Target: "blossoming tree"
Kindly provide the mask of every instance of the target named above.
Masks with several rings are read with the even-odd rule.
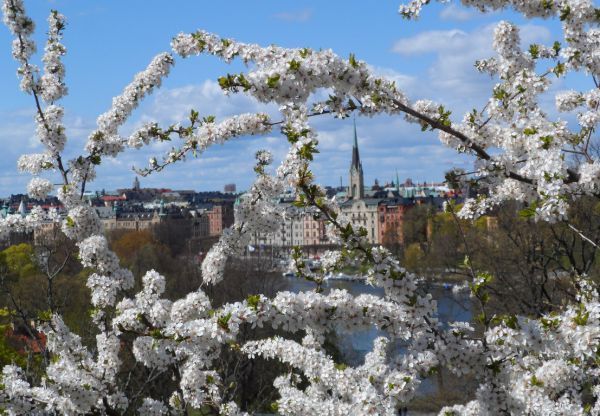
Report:
[[[510,7],[525,16],[561,19],[565,39],[550,45],[532,45],[527,51],[520,48],[518,26],[502,21],[494,32],[495,57],[476,62],[477,68],[499,79],[485,108],[467,113],[460,123],[451,121],[448,108],[427,100],[412,102],[393,83],[372,73],[367,65],[352,55],[346,60],[329,50],[291,49],[246,44],[201,31],[174,37],[171,51],[157,55],[113,101],[111,108],[99,117],[81,156],[66,161],[62,156],[67,142],[60,99],[67,93],[61,57],[67,52],[61,41],[66,18],[56,11],[51,12],[42,70],[32,63],[34,22],[27,16],[22,0],[2,0],[3,21],[14,35],[13,56],[18,62],[22,90],[31,96],[36,109],[37,135],[46,151],[20,157],[17,167],[34,175],[27,192],[38,199],[55,190],[69,214],[64,218],[35,209],[28,217],[10,215],[0,222],[0,233],[32,229],[45,220],[60,223],[64,233],[78,244],[81,264],[94,270],[88,279],[97,334],[95,349],[86,348],[55,311],[37,323],[48,338],[50,357],[42,383],[33,386],[16,365],[3,367],[0,400],[8,414],[120,414],[137,412],[144,415],[187,414],[194,409],[225,415],[242,414],[235,402],[225,400],[216,360],[222,349],[236,349],[248,355],[281,360],[293,370],[276,378],[275,385],[280,394],[276,411],[286,415],[326,414],[331,415],[394,414],[413,397],[419,384],[438,368],[446,368],[458,377],[469,373],[479,381],[474,400],[443,409],[441,414],[560,414],[569,415],[600,414],[600,306],[596,286],[581,276],[577,281],[578,299],[539,319],[508,315],[499,317],[486,314],[486,285],[490,276],[473,270],[472,293],[481,305],[482,336],[466,321],[443,326],[437,318],[436,301],[419,286],[418,277],[406,272],[387,250],[368,245],[365,230],[353,228],[333,201],[328,200],[309,169],[318,145],[318,134],[309,124],[310,117],[394,114],[438,132],[442,143],[477,159],[477,176],[489,186],[489,196],[467,201],[457,215],[473,219],[508,198],[524,202],[536,219],[548,221],[566,220],[569,202],[581,195],[597,195],[600,184],[600,163],[589,154],[589,146],[600,118],[598,79],[600,72],[600,12],[590,0],[461,0],[464,5],[486,11]],[[328,219],[330,234],[341,248],[325,254],[321,270],[310,271],[297,252],[293,254],[296,273],[317,283],[317,291],[295,293],[281,292],[272,298],[259,295],[215,308],[201,288],[174,302],[163,298],[165,278],[152,270],[145,274],[141,291],[132,294],[133,276],[109,249],[96,213],[81,199],[87,183],[95,178],[95,167],[108,157],[117,157],[126,149],[178,137],[182,145],[160,158],[153,158],[139,174],[151,174],[213,145],[244,135],[262,135],[278,128],[289,140],[289,151],[273,176],[265,172],[272,159],[268,151],[257,154],[256,180],[235,211],[235,222],[214,245],[201,265],[205,286],[221,282],[226,261],[241,252],[254,232],[274,230],[283,219],[273,200],[288,186],[297,190],[297,204]],[[267,114],[243,114],[219,121],[191,110],[189,119],[171,127],[148,123],[126,138],[118,132],[141,100],[158,88],[175,63],[175,56],[188,59],[203,53],[228,62],[238,59],[249,65],[247,72],[219,77],[219,84],[225,92],[251,95],[261,102],[278,104],[282,119],[273,121]],[[361,366],[340,367],[323,351],[324,333],[335,328],[360,329],[376,326],[388,336],[378,338]],[[131,397],[119,372],[123,342],[131,342],[135,361],[174,381],[169,400]],[[559,111],[578,111],[576,126],[552,119],[539,106],[539,97],[557,80],[571,72],[585,73],[594,83],[589,91],[568,91],[555,95]],[[385,296],[363,295],[354,297],[342,290],[319,291],[325,274],[352,264],[367,267],[368,283],[384,288]],[[243,325],[268,325],[302,335],[301,343],[280,337],[237,343],[237,335]],[[416,18],[430,0],[415,0],[399,8],[402,17]],[[391,356],[386,348],[390,340],[402,340],[408,347],[402,356]],[[324,89],[331,93],[326,101],[310,102],[315,91]],[[49,170],[61,177],[60,186],[38,176]],[[581,155],[583,163],[572,164],[566,152]]]

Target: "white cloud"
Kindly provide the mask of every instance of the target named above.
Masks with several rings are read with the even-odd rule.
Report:
[[[476,54],[492,54],[493,32],[498,23],[494,23],[476,29],[469,33],[458,29],[425,31],[411,37],[400,39],[396,41],[392,49],[395,52],[402,55],[421,55],[425,53],[436,53],[442,55],[456,54],[458,52],[463,56],[470,56]],[[542,26],[530,24],[520,26],[522,43],[527,44],[537,41],[546,41],[551,38],[551,34],[548,28]],[[479,58],[487,57],[486,55],[479,56]]]
[[[455,109],[455,114],[461,114],[475,107],[480,107],[488,98],[494,81],[487,75],[478,73],[473,66],[476,60],[490,57],[495,55],[492,47],[495,22],[468,32],[458,29],[425,31],[414,36],[401,39],[395,42],[392,50],[408,59],[416,59],[415,57],[430,54],[434,55],[434,60],[420,80],[416,96],[410,98],[427,98],[440,101]],[[527,45],[536,42],[548,42],[552,36],[546,27],[530,24],[521,27],[521,34],[522,44]]]
[[[263,105],[248,95],[238,94],[225,95],[217,83],[211,80],[207,80],[199,85],[190,85],[182,87],[160,90],[148,101],[152,104],[144,106],[142,121],[152,120],[164,123],[172,123],[181,122],[188,118],[191,108],[198,110],[201,116],[213,115],[219,119],[244,112],[261,112],[274,113],[276,105]]]
[[[463,7],[458,6],[453,3],[442,9],[439,15],[441,19],[446,20],[461,22],[467,21],[475,18],[478,14],[477,12],[471,9],[467,9]]]
[[[369,70],[373,72],[377,77],[382,77],[395,82],[397,87],[402,90],[412,90],[417,84],[417,78],[413,76],[401,73],[393,69],[389,68],[369,65]]]
[[[312,17],[313,13],[312,9],[304,9],[300,10],[280,12],[273,15],[276,19],[288,22],[298,22],[300,23],[309,21]]]
[[[439,53],[454,51],[462,47],[469,42],[469,35],[463,31],[456,28],[451,30],[438,31],[436,30],[422,32],[414,36],[396,41],[392,49],[392,51],[402,55],[419,55],[432,52]],[[478,40],[479,36],[472,38]]]

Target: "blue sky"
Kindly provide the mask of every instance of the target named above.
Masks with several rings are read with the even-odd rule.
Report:
[[[485,16],[456,4],[428,6],[418,22],[405,21],[396,13],[400,0],[375,2],[307,1],[301,2],[276,0],[213,2],[176,0],[167,3],[156,0],[112,0],[108,1],[54,0],[25,1],[28,12],[37,23],[38,51],[43,49],[47,15],[53,7],[66,15],[68,22],[64,42],[69,52],[65,60],[69,94],[64,100],[70,155],[80,154],[88,134],[94,129],[96,116],[109,108],[112,98],[159,52],[168,51],[171,38],[178,33],[202,29],[242,41],[293,47],[330,48],[343,57],[351,53],[371,64],[376,72],[396,80],[412,99],[427,98],[442,101],[459,119],[463,112],[484,104],[494,81],[472,69],[474,60],[491,56],[491,38],[494,24],[503,19],[524,23],[511,13],[496,13]],[[421,133],[419,127],[405,123],[400,117],[381,116],[370,119],[359,117],[357,121],[360,148],[366,183],[391,179],[397,170],[401,179],[409,177],[417,181],[441,181],[444,172],[454,166],[469,168],[473,160],[443,147],[432,133]],[[224,96],[215,83],[219,75],[244,69],[238,64],[229,67],[209,56],[178,60],[172,73],[158,92],[147,98],[121,132],[124,136],[143,121],[154,120],[164,124],[183,120],[193,107],[205,115],[214,114],[219,118],[247,111],[266,111],[275,114],[276,108],[263,106],[244,96]],[[210,149],[200,157],[168,168],[160,174],[141,179],[142,185],[201,190],[221,189],[225,183],[235,182],[241,190],[251,184],[254,151],[271,147],[277,159],[284,155],[287,143],[276,131],[268,137],[244,138]],[[17,65],[11,58],[11,35],[3,25],[0,29],[0,151],[0,195],[23,192],[30,176],[17,173],[16,160],[20,154],[39,151],[34,135],[32,98],[19,91],[15,72]],[[314,121],[322,144],[313,168],[321,184],[346,184],[352,146],[352,121],[324,118]],[[151,155],[160,156],[165,148],[156,145],[141,151],[129,150],[117,160],[105,160],[89,190],[112,189],[129,186],[133,180],[132,165],[143,166]],[[536,21],[525,24],[522,35],[524,43],[551,43],[560,38],[558,23]]]

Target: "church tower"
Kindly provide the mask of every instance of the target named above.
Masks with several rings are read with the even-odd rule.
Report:
[[[359,154],[357,139],[356,123],[354,119],[354,143],[352,153],[352,161],[350,169],[348,193],[348,197],[354,199],[364,199],[364,185],[362,163],[361,165]]]

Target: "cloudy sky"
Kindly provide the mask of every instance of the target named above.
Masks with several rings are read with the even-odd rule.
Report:
[[[428,98],[443,102],[460,119],[463,112],[484,106],[495,81],[473,70],[474,60],[491,56],[492,33],[496,23],[504,19],[523,24],[522,43],[548,43],[561,39],[558,23],[541,21],[524,22],[512,13],[497,13],[485,16],[455,4],[428,7],[418,22],[405,21],[396,13],[400,0],[368,2],[266,0],[217,2],[173,0],[168,4],[158,0],[26,0],[29,14],[36,20],[38,45],[43,45],[47,15],[52,7],[67,15],[68,23],[64,43],[68,49],[66,60],[69,95],[61,102],[65,106],[70,155],[79,154],[88,135],[94,128],[97,115],[109,108],[112,99],[157,53],[168,51],[171,38],[178,33],[203,29],[242,41],[291,47],[331,48],[343,58],[352,53],[370,64],[375,72],[397,81],[411,99]],[[390,180],[398,172],[401,179],[409,177],[416,181],[440,181],[447,170],[454,166],[470,168],[472,160],[443,147],[432,133],[422,133],[418,127],[406,123],[399,117],[380,116],[370,119],[360,117],[356,120],[366,183]],[[180,59],[162,88],[144,102],[121,132],[125,136],[142,122],[152,120],[164,124],[182,121],[193,107],[203,115],[213,114],[219,118],[246,111],[265,111],[275,114],[277,108],[261,105],[242,95],[224,96],[215,81],[222,74],[243,70],[238,64],[228,66],[210,57]],[[277,133],[267,137],[247,137],[210,149],[199,157],[168,168],[161,173],[141,180],[142,185],[201,190],[222,189],[224,184],[234,182],[243,190],[252,182],[253,155],[257,149],[270,148],[278,159],[285,155],[286,141]],[[15,72],[17,65],[11,58],[11,35],[5,27],[0,26],[0,196],[23,192],[29,176],[17,172],[15,164],[19,154],[41,150],[34,135],[32,98],[20,92]],[[314,170],[320,183],[338,185],[341,179],[346,185],[352,145],[352,121],[322,117],[314,123],[319,133],[320,153],[315,161]],[[132,166],[144,166],[151,155],[160,156],[164,149],[157,145],[141,151],[129,150],[117,160],[105,160],[90,190],[113,189],[130,186],[134,177]]]

